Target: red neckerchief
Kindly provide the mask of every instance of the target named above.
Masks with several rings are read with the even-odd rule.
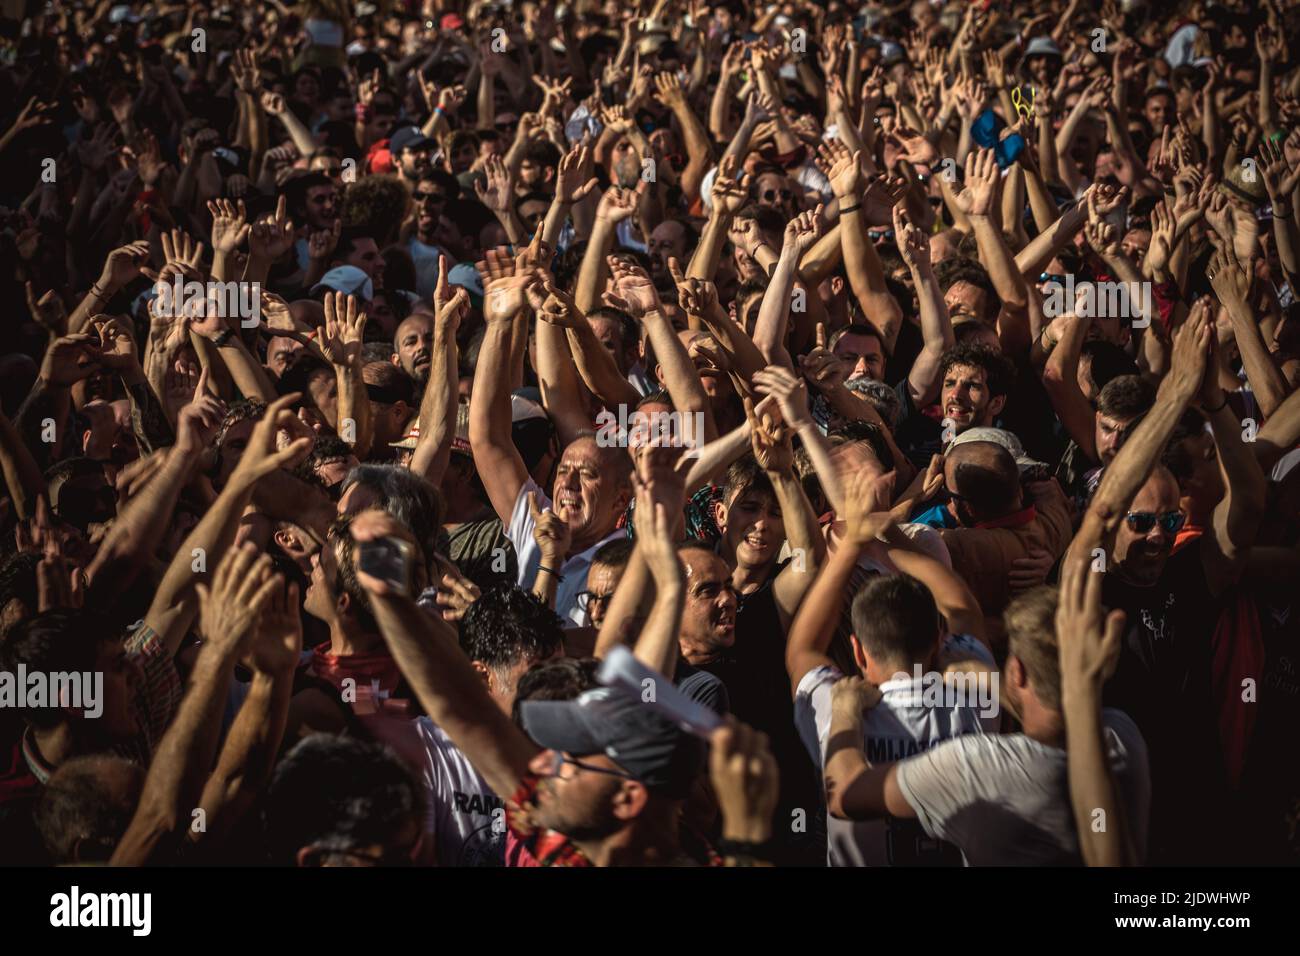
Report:
[[[1023,510],[998,518],[977,523],[974,527],[978,529],[993,529],[1019,527],[1029,524],[1036,519],[1036,511],[1035,506],[1031,504]]]

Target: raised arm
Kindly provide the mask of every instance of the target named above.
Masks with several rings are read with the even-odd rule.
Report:
[[[751,424],[751,438],[755,457],[773,486],[778,506],[781,510],[787,540],[793,557],[773,581],[772,589],[782,628],[787,629],[826,556],[826,545],[810,503],[793,471],[794,457],[789,425],[781,421],[774,399],[768,398],[757,407],[745,399],[746,412]]]
[[[910,273],[918,298],[923,347],[908,374],[908,387],[917,409],[926,407],[938,397],[940,364],[943,353],[955,344],[953,329],[943,293],[936,280],[931,263],[929,238],[908,220],[901,206],[895,206],[893,211],[896,242]]]
[[[893,475],[871,476],[862,473],[849,482],[844,501],[836,514],[845,522],[845,533],[823,568],[817,575],[790,626],[786,651],[786,666],[793,696],[805,675],[814,668],[833,663],[828,654],[830,644],[840,620],[853,573],[864,550],[892,525],[892,520],[887,512]]]
[[[191,819],[190,808],[197,806],[215,754],[221,726],[221,716],[235,665],[255,627],[261,608],[282,580],[271,576],[271,559],[249,545],[232,552],[218,567],[211,591],[198,584],[202,607],[201,628],[205,639],[191,676],[189,688],[152,761],[135,815],[111,858],[112,865],[141,865],[156,857]]]
[[[492,699],[460,646],[454,628],[418,607],[410,591],[400,592],[387,583],[360,571],[357,579],[370,596],[372,608],[385,642],[425,712],[468,759],[493,791],[507,800],[530,773],[528,765],[540,750]],[[370,510],[355,516],[349,530],[359,546],[388,537],[401,538],[414,550],[415,542],[409,531],[384,511]]]
[[[880,331],[889,352],[893,351],[903,319],[902,310],[885,285],[883,268],[874,248],[865,235],[865,221],[862,210],[865,197],[863,190],[860,152],[851,153],[841,142],[824,143],[822,157],[825,171],[839,204],[841,239],[845,265],[854,294],[863,310],[864,317]]]
[[[1107,676],[1114,671],[1121,648],[1125,613],[1117,610],[1107,615],[1101,605],[1101,587],[1104,575],[1090,570],[1093,551],[1104,543],[1097,523],[1090,523],[1080,530],[1063,560],[1055,624],[1060,662],[1062,712],[1064,716],[1070,800],[1083,859],[1087,866],[1129,866],[1139,864],[1127,820],[1107,758],[1102,721],[1102,690]],[[1095,826],[1099,810],[1106,825]]]
[[[781,251],[763,297],[754,330],[754,343],[768,363],[793,368],[793,363],[786,344],[788,324],[792,308],[791,294],[797,276],[799,261],[805,251],[813,245],[821,230],[820,217],[822,208],[819,204],[814,211],[801,213],[787,224]],[[807,315],[806,305],[801,314]]]
[[[273,473],[297,465],[310,451],[313,440],[306,427],[289,409],[299,394],[291,393],[271,404],[256,425],[242,456],[223,489],[174,555],[143,619],[173,655],[178,650],[193,621],[197,608],[195,585],[206,579],[206,570],[196,571],[195,567],[215,566],[234,541],[240,520],[260,481]],[[284,449],[277,449],[277,434],[283,428],[292,438]],[[216,400],[209,397],[205,403],[216,406]]]
[[[410,470],[436,486],[440,483],[450,459],[452,443],[455,436],[458,405],[458,354],[456,334],[460,324],[469,309],[468,293],[460,286],[452,294],[448,279],[448,264],[445,256],[440,256],[438,278],[434,294],[435,317],[433,324],[432,349],[434,358],[420,408],[421,433],[411,459]]]
[[[527,306],[525,288],[537,279],[531,274],[514,275],[513,264],[506,268],[507,258],[496,250],[489,250],[487,256],[488,280],[485,285],[484,314],[486,329],[478,357],[476,383],[471,395],[469,429],[474,462],[495,511],[504,523],[509,523],[520,492],[528,477],[524,462],[513,442],[511,428],[510,388],[507,376],[502,373],[509,363],[512,328],[515,319]]]
[[[1255,456],[1243,440],[1241,423],[1232,409],[1218,379],[1217,340],[1211,333],[1207,370],[1198,397],[1211,426],[1224,492],[1214,511],[1209,529],[1203,537],[1200,551],[1207,581],[1216,595],[1226,590],[1240,577],[1248,553],[1256,538],[1265,508],[1267,482]]]
[[[1207,301],[1202,299],[1175,333],[1171,371],[1160,384],[1155,403],[1108,467],[1083,519],[1084,524],[1095,521],[1101,530],[1089,529],[1089,533],[1108,538],[1123,520],[1129,506],[1155,467],[1180,417],[1202,383],[1206,368],[1210,337],[1213,333],[1209,325],[1210,310]]]

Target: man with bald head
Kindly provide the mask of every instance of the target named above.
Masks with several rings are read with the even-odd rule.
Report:
[[[432,361],[432,322],[429,315],[422,313],[413,313],[399,325],[393,343],[392,364],[397,365],[414,379],[421,393],[428,380]]]
[[[1021,482],[1021,467],[1032,467],[1015,435],[998,428],[973,428],[961,434],[949,447],[943,461],[945,502],[919,514],[912,520],[938,528],[952,559],[952,567],[966,579],[986,615],[991,639],[999,642],[1004,634],[1000,616],[1012,598],[1011,577],[1014,562],[1036,552],[1046,552],[1058,559],[1070,541],[1071,525],[1069,503],[1055,480]]]

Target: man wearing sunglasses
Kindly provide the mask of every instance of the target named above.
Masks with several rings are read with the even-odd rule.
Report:
[[[1150,863],[1222,860],[1227,849],[1202,823],[1226,811],[1226,779],[1219,726],[1223,698],[1242,691],[1238,687],[1213,692],[1215,646],[1233,635],[1219,624],[1227,593],[1236,583],[1258,529],[1267,486],[1258,464],[1242,440],[1241,425],[1206,358],[1213,329],[1206,310],[1196,309],[1175,333],[1171,369],[1159,387],[1155,403],[1109,465],[1082,524],[1100,526],[1110,544],[1104,553],[1094,553],[1093,571],[1105,574],[1102,602],[1110,609],[1124,611],[1126,620],[1117,670],[1105,688],[1105,704],[1125,711],[1137,722],[1151,754],[1152,795]],[[1198,538],[1175,550],[1175,540],[1185,521],[1179,482],[1160,459],[1188,405],[1196,400],[1203,411],[1217,455],[1223,490]]]

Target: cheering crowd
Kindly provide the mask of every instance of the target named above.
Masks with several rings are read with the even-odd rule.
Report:
[[[1300,863],[1300,301],[1300,4],[1140,0],[822,2],[730,0],[136,2],[7,2],[0,24],[0,254],[7,318],[0,370],[0,863],[330,866],[946,865]]]

